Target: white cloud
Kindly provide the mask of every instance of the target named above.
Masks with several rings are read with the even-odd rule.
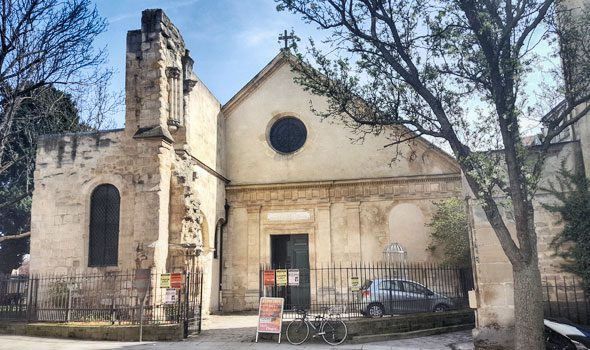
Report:
[[[262,45],[266,46],[269,45],[274,46],[278,39],[278,35],[275,31],[267,29],[249,28],[242,32],[237,35],[238,40],[246,47],[252,47]]]

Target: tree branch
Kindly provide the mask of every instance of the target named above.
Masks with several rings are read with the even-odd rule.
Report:
[[[0,236],[0,243],[5,241],[21,239],[24,238],[29,237],[31,233],[29,232],[25,232],[23,233],[12,235],[8,235]]]
[[[30,191],[25,193],[24,193],[12,199],[2,203],[0,203],[0,210],[4,208],[8,207],[19,202],[23,199],[28,197],[32,195],[32,191]]]

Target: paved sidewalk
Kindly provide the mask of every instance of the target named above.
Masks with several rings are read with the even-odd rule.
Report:
[[[125,342],[91,341],[15,336],[0,336],[0,350],[115,350],[119,349],[126,350],[220,350],[243,349],[298,349],[302,350],[315,349],[378,350],[468,350],[473,349],[471,331],[464,331],[411,339],[397,340],[359,344],[346,344],[335,347],[331,347],[323,342],[309,342],[299,346],[290,345],[285,339],[279,344],[271,340],[266,336],[257,343],[253,343],[256,332],[256,316],[248,315],[240,315],[218,316],[213,315],[204,320],[202,333],[180,342]]]
[[[257,315],[210,315],[204,321],[202,334],[191,338],[188,340],[199,344],[202,349],[232,348],[231,344],[239,343],[240,348],[257,349],[264,349],[275,347],[279,345],[269,339],[268,335],[263,335],[258,344],[254,343],[256,329]],[[404,349],[411,350],[442,350],[446,349],[463,350],[473,349],[471,330],[456,332],[419,338],[374,342],[363,344],[344,344],[336,347],[340,349],[368,349],[379,350],[383,349],[400,350]],[[293,347],[283,337],[280,347],[291,347],[301,349],[328,349],[331,347],[320,340],[305,343],[299,346]]]
[[[267,341],[257,343],[249,342],[241,342],[230,335],[223,341],[208,341],[202,338],[178,342],[145,342],[141,343],[123,342],[91,341],[15,336],[0,336],[0,350],[118,350],[185,350],[189,349],[208,350],[257,349],[297,349],[304,350],[319,349],[374,350],[442,350],[450,349],[459,350],[474,349],[469,343],[460,344],[455,341],[470,340],[470,331],[464,331],[444,335],[402,340],[379,342],[364,344],[346,344],[334,347],[321,343],[308,343],[298,346],[294,346],[282,341],[281,345],[275,342]]]

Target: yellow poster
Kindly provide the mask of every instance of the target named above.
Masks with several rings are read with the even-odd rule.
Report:
[[[160,281],[160,288],[171,288],[171,286],[170,282],[171,282],[170,278],[170,274],[161,274]]]
[[[359,277],[350,277],[350,285],[351,291],[359,291],[360,289],[360,281]]]
[[[287,286],[288,279],[287,278],[287,270],[283,269],[284,270],[276,270],[276,274],[275,272],[276,278],[276,286]]]

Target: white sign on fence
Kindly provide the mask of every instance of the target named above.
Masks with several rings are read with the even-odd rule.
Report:
[[[299,286],[299,270],[297,269],[289,269],[288,272],[288,285],[291,286]]]
[[[173,288],[168,288],[166,289],[165,300],[165,304],[175,304],[177,301],[177,289]]]

